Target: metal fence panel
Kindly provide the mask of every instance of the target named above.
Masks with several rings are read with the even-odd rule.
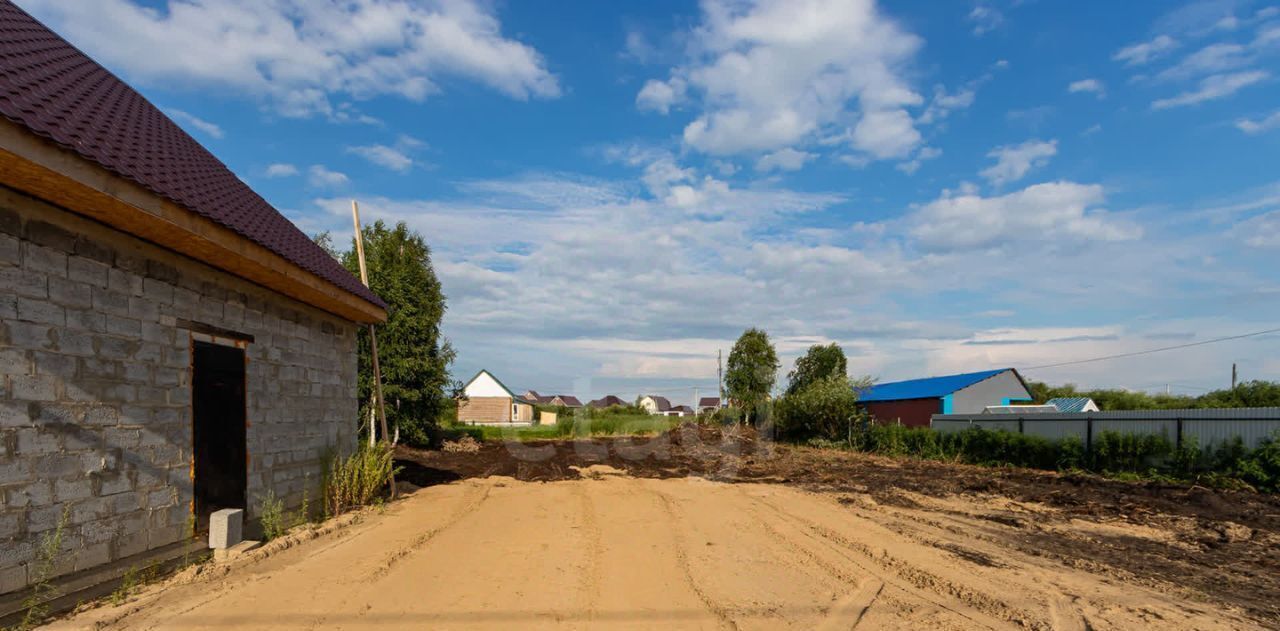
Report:
[[[1110,431],[1128,434],[1150,434],[1166,436],[1170,441],[1177,441],[1179,422],[1184,439],[1195,439],[1200,448],[1208,448],[1239,436],[1249,449],[1257,448],[1264,438],[1280,435],[1280,408],[1217,408],[1213,409],[1143,410],[1084,413],[1059,413],[1001,414],[996,418],[989,414],[934,415],[931,425],[940,431],[957,431],[975,426],[993,430],[1017,431],[1054,440],[1075,436],[1088,443],[1091,423],[1094,440],[1103,432]]]
[[[1177,437],[1177,419],[1125,419],[1123,420],[1093,420],[1093,438],[1095,442],[1103,432],[1113,432],[1122,434],[1155,435],[1162,435],[1170,441],[1175,441]]]
[[[931,422],[931,426],[934,430],[945,433],[962,431],[970,428],[974,426],[971,421],[963,420],[935,420]]]
[[[975,421],[973,424],[987,430],[996,431],[1005,431],[1017,433],[1020,429],[1020,424],[1018,419],[1008,420],[1003,419],[999,420],[989,420]]]
[[[1035,436],[1050,440],[1057,441],[1070,437],[1077,438],[1083,443],[1088,441],[1088,420],[1050,420],[1046,421],[1028,419],[1024,420],[1024,434]]]
[[[1280,420],[1250,419],[1241,419],[1237,420],[1183,420],[1184,437],[1194,437],[1200,447],[1207,448],[1215,446],[1239,436],[1249,449],[1257,448],[1263,439],[1273,436],[1275,432],[1280,431]]]

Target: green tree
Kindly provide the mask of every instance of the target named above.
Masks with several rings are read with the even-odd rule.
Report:
[[[794,369],[788,374],[789,384],[785,394],[789,395],[799,393],[820,380],[835,376],[845,376],[847,372],[847,359],[841,347],[834,343],[826,345],[814,345],[809,348],[806,354],[796,360]]]
[[[767,335],[762,329],[750,328],[743,333],[733,347],[728,357],[724,380],[728,399],[736,406],[744,410],[748,422],[758,417],[768,401],[769,395],[775,383],[777,370],[780,366],[776,352]]]
[[[362,229],[370,288],[388,304],[388,321],[377,327],[379,357],[388,424],[398,428],[404,441],[415,444],[427,444],[431,427],[454,406],[452,395],[460,385],[451,380],[448,368],[457,354],[441,333],[441,322],[446,309],[446,300],[432,266],[429,247],[420,235],[412,231],[402,222],[392,227],[378,221]],[[362,418],[366,418],[372,395],[373,373],[367,328],[359,329],[359,394],[362,407]],[[339,254],[343,265],[355,275],[359,276],[359,264],[353,241],[350,250]],[[324,247],[324,234],[316,239]]]
[[[1212,407],[1280,407],[1280,382],[1256,380],[1238,384],[1235,388],[1212,391],[1201,396],[1196,400],[1195,407],[1207,408]]]
[[[789,393],[779,398],[774,407],[774,420],[779,436],[793,440],[816,437],[834,440],[847,440],[851,435],[858,415],[857,402],[857,393],[872,384],[869,378],[854,380],[844,374],[831,374],[818,379],[799,391]]]

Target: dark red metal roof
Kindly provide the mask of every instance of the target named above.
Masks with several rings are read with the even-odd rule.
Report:
[[[142,95],[8,0],[0,0],[0,115],[185,208],[222,225],[350,293],[384,308],[386,304]]]

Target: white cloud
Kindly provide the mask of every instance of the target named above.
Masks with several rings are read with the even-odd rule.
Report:
[[[1243,132],[1247,134],[1259,134],[1274,129],[1280,128],[1280,110],[1257,120],[1242,118],[1236,121],[1235,126]]]
[[[984,197],[974,194],[946,194],[921,208],[909,217],[910,232],[925,248],[942,251],[989,248],[1022,242],[1064,243],[1068,238],[1080,241],[1116,241],[1137,239],[1142,233],[1140,228],[1126,221],[1114,219],[1098,207],[1105,198],[1102,186],[1059,181],[1033,185],[1019,191],[996,197]]]
[[[970,107],[975,100],[976,92],[974,82],[954,93],[949,93],[943,85],[934,86],[934,94],[928,106],[917,121],[922,124],[930,124],[945,119],[952,111]]]
[[[1068,87],[1068,92],[1073,93],[1091,93],[1095,94],[1100,98],[1105,97],[1105,86],[1099,79],[1089,78],[1071,82]]]
[[[275,163],[268,166],[264,173],[266,177],[271,178],[291,177],[299,174],[299,170],[295,165],[287,163]]]
[[[1148,41],[1135,44],[1122,48],[1112,56],[1113,60],[1122,62],[1127,66],[1137,66],[1146,64],[1165,55],[1178,46],[1178,42],[1173,38],[1162,34]]]
[[[636,96],[636,104],[639,109],[658,112],[662,114],[667,114],[672,106],[684,99],[686,86],[684,81],[678,78],[673,78],[667,81],[648,80]]]
[[[941,149],[933,147],[922,147],[913,159],[900,163],[894,167],[907,174],[914,174],[922,165],[924,161],[930,160],[939,157],[943,153]]]
[[[1043,141],[1033,139],[1018,145],[1010,145],[998,147],[987,154],[998,161],[994,164],[979,173],[996,187],[1019,180],[1032,169],[1044,167],[1057,152],[1057,140]]]
[[[414,164],[414,160],[399,149],[385,145],[375,144],[373,145],[348,147],[347,151],[363,158],[377,165],[399,172],[407,172]]]
[[[1198,88],[1192,91],[1187,91],[1173,97],[1157,100],[1152,103],[1152,108],[1157,110],[1196,104],[1229,96],[1244,88],[1262,81],[1268,78],[1269,74],[1264,71],[1247,71],[1228,74],[1212,75],[1200,81]]]
[[[795,171],[801,169],[805,163],[814,158],[816,154],[785,148],[765,155],[758,160],[755,166],[756,171],[765,172],[774,170],[789,171]]]
[[[311,186],[315,188],[338,188],[344,186],[349,183],[349,177],[343,173],[331,170],[322,165],[312,165],[308,171],[308,181]]]
[[[66,3],[55,0],[29,0],[24,6],[90,54],[139,81],[166,85],[219,86],[253,94],[285,116],[325,115],[340,118],[352,114],[331,103],[333,97],[358,99],[391,94],[418,102],[440,89],[437,80],[448,75],[478,81],[515,99],[559,96],[559,84],[536,49],[505,36],[490,3],[471,0],[433,0],[425,2],[398,0],[320,0],[304,2],[289,0],[187,0],[170,2],[164,10],[142,7],[129,0]]]
[[[1003,24],[1004,20],[1003,14],[989,4],[985,3],[978,3],[970,12],[967,17],[973,25],[972,31],[974,35],[979,36],[996,29]]]
[[[164,108],[164,112],[172,119],[184,126],[193,128],[207,135],[216,139],[220,139],[224,138],[224,132],[221,127],[213,123],[195,116],[185,111],[174,108]]]
[[[906,107],[919,105],[923,99],[909,87],[904,71],[921,45],[921,39],[905,31],[877,10],[873,2],[825,0],[739,2],[735,0],[708,0],[703,3],[703,22],[690,33],[690,57],[686,63],[672,69],[667,82],[649,81],[637,97],[639,107],[663,111],[682,90],[700,98],[702,110],[684,129],[683,140],[692,149],[717,155],[767,152],[803,146],[819,135],[843,137],[853,148],[878,157],[901,157],[921,141]],[[855,121],[862,129],[847,130]]]
[[[1236,224],[1232,230],[1232,234],[1247,245],[1255,248],[1272,249],[1280,249],[1280,210],[1274,210],[1251,217]]]
[[[906,378],[1008,365],[1023,366],[1147,345],[1145,333],[1266,328],[1225,322],[1153,321],[1136,331],[1107,322],[1142,322],[1141,314],[1176,311],[1192,299],[1234,306],[1257,304],[1258,292],[1277,287],[1258,266],[1207,269],[1205,259],[1228,250],[1267,255],[1225,235],[1225,223],[1191,236],[1171,235],[1156,221],[1142,221],[1142,211],[1105,213],[1103,189],[1096,185],[1057,181],[985,198],[967,184],[879,222],[853,222],[848,209],[862,204],[841,194],[799,192],[779,187],[769,177],[733,186],[680,163],[675,153],[659,147],[607,147],[605,158],[634,169],[635,179],[601,180],[566,174],[534,174],[462,183],[458,197],[427,199],[362,198],[362,210],[371,220],[404,221],[430,239],[434,263],[450,302],[444,330],[460,352],[455,372],[468,374],[486,365],[516,389],[563,383],[557,390],[631,396],[639,390],[715,383],[715,350],[727,349],[745,326],[762,326],[776,339],[785,367],[810,343],[838,342],[847,350],[854,373]],[[1154,382],[1200,374],[1223,357],[1191,355],[1184,361],[1090,366],[1081,383],[1143,386],[1126,380],[1134,373]],[[333,229],[336,239],[350,238],[349,199],[332,194],[318,201],[309,230]],[[972,319],[1044,312],[1044,304],[1055,305],[1043,327],[1013,320],[1000,328]],[[1115,317],[1084,328],[1069,323],[1081,312],[1095,312],[1102,303]],[[1054,371],[1047,379],[1081,379],[1076,373]],[[1239,361],[1266,356],[1264,349]]]
[[[1211,73],[1215,73],[1242,67],[1252,62],[1252,57],[1244,46],[1228,43],[1215,43],[1207,46],[1185,57],[1175,65],[1160,72],[1155,78],[1162,80],[1183,80]]]
[[[910,115],[903,109],[875,110],[866,112],[852,131],[853,146],[880,159],[905,157],[921,142],[922,136],[915,128]]]

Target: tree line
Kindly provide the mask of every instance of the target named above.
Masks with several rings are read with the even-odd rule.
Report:
[[[734,411],[728,415],[748,422],[771,423],[780,436],[829,438],[841,436],[857,416],[857,392],[873,384],[869,377],[854,378],[847,375],[847,358],[838,344],[813,345],[796,361],[785,388],[775,396],[775,387],[780,366],[776,350],[765,331],[750,327],[737,339],[729,355],[725,377],[726,395]],[[1197,396],[1168,395],[1118,389],[1081,390],[1071,384],[1051,386],[1042,382],[1029,382],[1028,387],[1036,404],[1058,397],[1091,397],[1103,411],[1122,410],[1196,408],[1280,407],[1280,382],[1256,380]]]

